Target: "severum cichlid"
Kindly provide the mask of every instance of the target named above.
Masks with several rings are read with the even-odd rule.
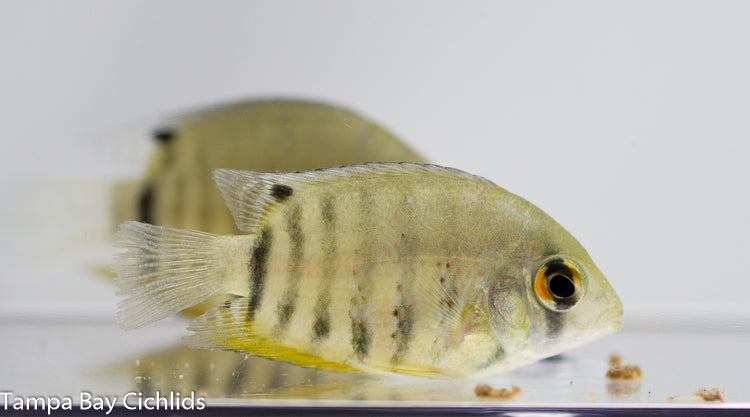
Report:
[[[273,174],[231,170],[215,170],[215,180],[238,226],[247,235],[223,236],[129,222],[122,225],[119,234],[127,251],[119,255],[115,264],[121,296],[129,297],[120,303],[120,318],[123,328],[139,328],[220,293],[238,296],[214,308],[190,324],[189,344],[198,347],[215,347],[281,359],[303,365],[345,370],[388,371],[425,376],[475,377],[501,372],[557,353],[619,329],[622,306],[616,294],[580,244],[567,231],[537,207],[482,178],[453,169],[409,163],[378,163],[293,173]]]
[[[427,162],[422,157],[384,127],[355,112],[339,106],[308,100],[275,98],[246,100],[204,108],[163,121],[152,133],[155,145],[145,178],[137,183],[120,183],[113,194],[114,225],[131,220],[178,228],[193,229],[219,234],[238,234],[236,226],[209,174],[219,167],[262,172],[287,172],[371,162]],[[208,307],[226,299],[217,297],[191,307],[187,312],[198,315],[204,313]]]
[[[123,184],[115,195],[115,225],[127,220],[136,220],[170,227],[194,229],[221,234],[234,234],[238,232],[209,174],[215,169],[222,168],[249,170],[260,172],[287,172],[371,162],[426,162],[423,158],[386,129],[374,122],[348,109],[320,102],[291,99],[255,99],[205,108],[164,121],[152,133],[155,145],[144,180],[137,185]]]

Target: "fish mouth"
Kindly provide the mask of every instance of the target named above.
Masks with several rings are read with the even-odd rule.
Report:
[[[623,321],[622,317],[616,317],[618,318],[611,319],[609,322],[609,326],[613,332],[619,331],[621,329],[623,325]]]
[[[614,301],[609,309],[608,314],[605,315],[599,323],[603,328],[607,328],[611,332],[615,332],[620,330],[623,326],[623,317],[624,313],[623,306],[619,298],[615,296],[615,300]]]
[[[616,332],[620,330],[623,326],[623,320],[622,315],[617,316],[613,315],[605,318],[601,318],[597,323],[597,327],[603,330],[607,334]]]

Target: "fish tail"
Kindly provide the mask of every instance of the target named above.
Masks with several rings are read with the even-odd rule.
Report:
[[[235,239],[197,231],[176,229],[131,221],[122,224],[117,235],[120,240],[115,246],[128,249],[115,257],[113,269],[117,276],[118,295],[128,297],[119,303],[118,321],[123,329],[136,329],[207,300],[213,296],[228,291],[229,275],[234,264],[231,260],[237,253]]]

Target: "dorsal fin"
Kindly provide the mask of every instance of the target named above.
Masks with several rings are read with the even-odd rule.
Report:
[[[385,176],[430,174],[439,177],[461,178],[490,184],[489,180],[455,169],[425,164],[403,163],[370,163],[332,168],[324,168],[307,171],[284,173],[260,173],[249,171],[222,169],[215,170],[214,177],[218,187],[240,230],[245,232],[256,233],[260,225],[276,205],[291,197],[300,186],[316,183],[321,184],[343,180],[358,180]]]
[[[214,178],[221,193],[239,229],[244,232],[256,233],[259,226],[274,206],[290,197],[293,193],[293,188],[289,185],[283,183],[282,179],[272,174],[226,169],[216,169],[214,173]]]

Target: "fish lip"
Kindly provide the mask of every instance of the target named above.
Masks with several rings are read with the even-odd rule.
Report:
[[[608,327],[612,332],[616,332],[620,330],[623,326],[623,321],[624,311],[622,303],[619,298],[615,294],[615,299],[609,312],[600,322],[603,327]]]
[[[611,320],[608,321],[609,326],[611,327],[612,331],[619,331],[623,326],[623,320],[622,316],[611,319]]]
[[[623,326],[623,319],[622,315],[613,315],[609,316],[601,317],[596,326],[606,332],[605,334],[613,333],[619,331]]]

